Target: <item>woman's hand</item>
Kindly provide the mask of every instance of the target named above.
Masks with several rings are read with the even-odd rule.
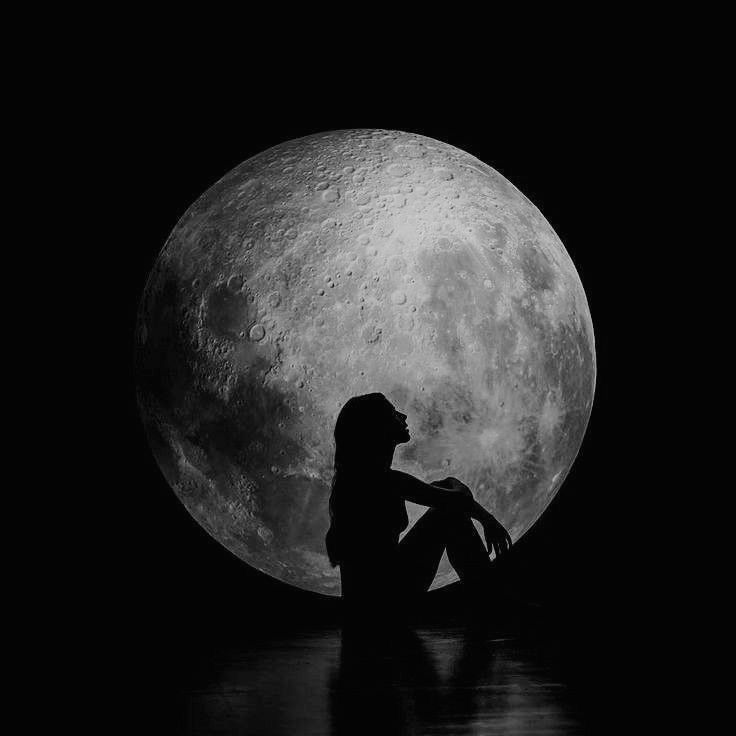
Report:
[[[507,552],[510,548],[512,543],[511,537],[503,526],[490,514],[481,522],[484,533],[489,556],[493,550],[497,559]]]

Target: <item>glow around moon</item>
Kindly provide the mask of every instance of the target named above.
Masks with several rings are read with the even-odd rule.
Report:
[[[330,567],[323,548],[334,451],[332,432],[339,408],[350,396],[380,390],[406,414],[413,441],[397,449],[394,466],[426,480],[453,474],[463,480],[518,540],[541,514],[560,487],[579,450],[592,407],[596,372],[593,327],[582,283],[562,243],[538,209],[498,172],[461,150],[429,138],[394,131],[350,130],[315,135],[281,144],[242,163],[204,193],[180,219],[156,261],[142,299],[136,336],[139,405],[151,447],[168,482],[194,518],[213,536],[249,565],[295,586],[332,595],[340,593],[339,571]],[[433,588],[457,579],[445,557]],[[408,504],[411,523],[424,510]]]

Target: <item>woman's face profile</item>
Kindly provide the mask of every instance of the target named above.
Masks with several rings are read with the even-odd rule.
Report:
[[[410,439],[410,435],[406,421],[408,416],[397,410],[390,402],[387,402],[389,425],[389,430],[393,440],[396,444],[407,443]]]

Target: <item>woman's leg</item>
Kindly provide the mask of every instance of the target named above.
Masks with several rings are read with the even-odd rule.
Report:
[[[443,553],[446,548],[450,562],[462,580],[471,584],[480,584],[486,580],[491,569],[491,565],[486,548],[469,515],[430,509],[412,527],[399,544],[400,579],[405,592],[411,595],[427,591],[436,574]]]
[[[399,544],[399,578],[403,593],[412,595],[424,592],[429,588],[436,574],[441,558],[446,546],[445,523],[441,515],[434,509],[430,509],[421,516],[402,539]]]

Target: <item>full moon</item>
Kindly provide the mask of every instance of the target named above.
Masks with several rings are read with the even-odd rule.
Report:
[[[412,440],[397,448],[393,466],[428,481],[451,475],[460,478],[517,540],[536,522],[560,487],[579,450],[591,412],[596,376],[594,333],[583,285],[563,244],[539,210],[503,176],[468,153],[428,137],[387,130],[343,130],[314,135],[280,144],[241,163],[194,202],[176,225],[154,264],[142,297],[136,330],[137,400],[150,445],[165,478],[192,516],[216,539],[250,566],[297,587],[329,595],[340,595],[339,568],[330,567],[324,546],[334,454],[333,429],[340,407],[353,395],[382,391],[407,418]],[[433,589],[458,579],[444,556]],[[407,503],[411,524],[425,510]]]

